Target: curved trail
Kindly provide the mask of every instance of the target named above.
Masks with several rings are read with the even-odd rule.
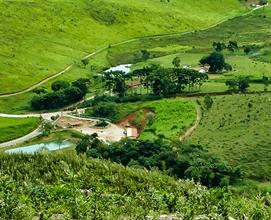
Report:
[[[67,72],[75,65],[71,64],[66,67],[66,68],[59,72],[44,79],[28,88],[24,89],[20,91],[2,94],[0,94],[0,98],[3,98],[15,96],[23,94],[29,92],[38,87],[53,79],[58,77]],[[147,36],[137,37],[114,44],[111,44],[111,47],[114,47],[130,43],[138,40],[150,38],[155,38],[168,37],[177,35],[182,36],[194,32],[194,30],[192,31],[183,32],[167,34],[153,35]],[[108,49],[108,47],[104,47],[82,57],[81,59],[86,59],[94,56]],[[217,26],[229,20],[230,18],[228,17],[212,25],[202,29],[198,29],[201,31],[204,31]],[[254,12],[254,11],[268,6],[268,5],[264,6],[261,6],[253,9],[239,16],[245,16],[250,14]]]
[[[194,122],[192,127],[188,128],[184,134],[182,134],[179,140],[182,141],[183,141],[192,134],[194,130],[198,127],[202,118],[202,112],[201,108],[199,104],[195,103],[196,113],[197,113],[196,120]]]

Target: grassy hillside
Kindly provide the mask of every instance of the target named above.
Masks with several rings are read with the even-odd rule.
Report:
[[[13,1],[5,0],[0,3],[1,16],[0,33],[0,54],[1,58],[0,69],[0,79],[5,79],[0,81],[0,93],[14,92],[30,86],[43,79],[55,73],[74,61],[98,48],[107,46],[111,43],[121,41],[125,39],[138,36],[185,31],[205,27],[221,20],[238,14],[245,9],[237,0],[207,0],[209,1],[201,0],[195,1],[191,6],[191,1],[187,0],[182,1],[172,0],[170,2],[157,0],[133,0],[129,1],[121,0],[79,0],[55,1],[51,0],[47,1],[38,0],[32,1]]]
[[[1,118],[0,116],[0,143],[3,142],[15,139],[16,138],[23,136],[29,133],[39,126],[40,120],[37,118]]]
[[[188,140],[189,143],[199,143],[203,146],[207,147],[209,151],[219,155],[228,161],[232,166],[240,166],[247,177],[263,181],[270,181],[271,179],[270,171],[271,167],[271,147],[270,149],[271,141],[270,137],[271,121],[271,102],[269,101],[270,95],[237,95],[231,96],[213,97],[214,101],[214,105],[209,111],[205,111],[199,127],[194,132]]]
[[[270,195],[264,195],[248,198],[241,196],[236,197],[226,190],[208,190],[189,181],[178,181],[159,172],[128,168],[105,161],[84,158],[68,154],[47,154],[42,155],[0,155],[0,199],[1,203],[0,207],[1,219],[31,219],[35,218],[52,219],[146,219],[146,216],[152,216],[156,219],[163,214],[175,214],[186,219],[191,219],[202,214],[205,218],[226,219],[230,216],[236,219],[241,219],[244,215],[250,219],[270,219],[271,215],[269,206],[270,202]]]

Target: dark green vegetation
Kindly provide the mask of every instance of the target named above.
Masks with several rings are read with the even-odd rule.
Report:
[[[15,139],[25,135],[29,133],[38,127],[40,120],[37,118],[4,118],[0,117],[0,143]]]
[[[172,144],[166,143],[161,138],[153,142],[149,141],[143,141],[125,140],[109,145],[104,144],[94,136],[85,136],[77,146],[76,150],[78,154],[86,153],[88,157],[109,159],[127,166],[142,167],[149,169],[156,168],[178,178],[183,178],[192,179],[202,184],[210,187],[225,186],[236,183],[241,177],[240,169],[230,167],[224,162],[210,154],[200,146],[193,145],[189,146],[180,146],[180,143]]]
[[[236,196],[227,190],[217,189],[209,190],[188,181],[177,181],[173,178],[156,171],[148,171],[140,169],[128,168],[109,162],[101,160],[87,159],[83,157],[75,157],[69,154],[49,154],[47,155],[0,155],[0,167],[1,171],[0,182],[0,211],[2,219],[31,219],[35,217],[47,219],[53,218],[70,219],[145,219],[147,215],[157,217],[163,214],[175,213],[185,219],[192,219],[197,216],[203,215],[209,218],[224,219],[230,216],[234,218],[241,219],[244,215],[251,219],[271,219],[270,204],[270,194],[247,198],[240,195]]]
[[[79,79],[75,81],[70,85],[68,82],[64,81],[57,81],[52,84],[52,88],[53,92],[51,92],[47,93],[47,91],[43,89],[35,89],[37,90],[33,91],[39,95],[33,97],[31,101],[31,107],[36,110],[53,109],[60,108],[79,101],[85,96],[88,90],[89,79]]]
[[[109,92],[113,92],[120,97],[126,96],[129,87],[133,94],[134,90],[134,87],[139,88],[139,93],[142,93],[142,90],[146,90],[148,94],[151,91],[154,96],[161,97],[168,97],[182,93],[186,88],[189,91],[199,90],[204,81],[208,80],[208,75],[204,73],[200,73],[197,71],[192,69],[178,68],[165,68],[161,66],[157,65],[153,65],[138,69],[137,69],[132,72],[126,74],[126,73],[120,71],[112,72],[105,72],[103,76],[104,81],[104,85]],[[217,62],[222,66],[222,70],[225,65],[224,58],[221,53],[219,57],[223,59],[223,63],[221,65],[221,60],[214,60],[213,64],[215,67],[213,68],[218,68]],[[133,81],[137,82],[135,86],[133,86]],[[132,81],[129,86],[129,80]]]
[[[270,95],[234,95],[230,96],[212,97],[214,102],[210,110],[204,111],[203,118],[199,126],[188,140],[189,143],[200,144],[207,147],[208,150],[213,153],[220,156],[229,162],[233,166],[240,166],[241,170],[246,174],[246,177],[262,181],[271,181],[271,175],[270,171],[271,167],[271,147],[270,149],[271,141],[270,137],[271,121],[271,104]]]

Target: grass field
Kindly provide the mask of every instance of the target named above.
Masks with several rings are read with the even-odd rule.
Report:
[[[262,94],[263,95],[237,95],[231,96],[213,97],[214,103],[213,107],[208,111],[204,113],[203,118],[199,126],[188,140],[189,143],[200,144],[208,148],[209,151],[223,157],[234,166],[240,166],[247,177],[262,181],[271,181],[271,175],[270,171],[271,167],[271,147],[270,149],[271,141],[270,135],[271,123],[271,102],[269,100],[271,96]]]
[[[206,27],[223,19],[237,15],[246,10],[238,1],[232,0],[227,0],[221,1],[218,5],[216,0],[211,0],[207,1],[201,0],[195,1],[191,8],[190,1],[186,0],[182,1],[172,1],[168,2],[164,1],[148,0],[150,1],[138,0],[125,1],[117,0],[100,0],[88,1],[84,0],[70,1],[10,1],[5,0],[0,3],[1,16],[0,33],[0,54],[1,58],[0,71],[0,78],[6,80],[1,80],[0,85],[0,93],[13,92],[26,88],[64,68],[69,64],[75,61],[79,61],[81,57],[99,48],[134,37],[148,35],[186,31],[198,28]]]
[[[0,136],[0,143],[15,139],[19,137],[23,136],[29,133],[39,126],[40,120],[37,118],[1,118],[0,116],[0,131],[1,129]]]
[[[160,101],[155,101],[146,105],[146,107],[154,108],[154,120],[152,124],[147,125],[140,137],[141,139],[150,140],[155,139],[159,137],[164,137],[171,140],[178,140],[180,136],[187,128],[191,126],[196,118],[195,102],[179,99],[165,99]]]

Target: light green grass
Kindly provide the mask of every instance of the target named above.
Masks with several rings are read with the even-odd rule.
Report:
[[[189,143],[200,144],[209,149],[211,152],[223,157],[234,166],[240,166],[247,177],[264,181],[271,180],[270,170],[271,168],[271,141],[270,137],[271,121],[271,103],[269,100],[271,96],[262,94],[263,95],[237,95],[229,96],[213,97],[214,101],[214,105],[209,111],[205,111],[200,125],[188,140]],[[249,102],[251,105],[249,108]]]
[[[27,134],[34,130],[36,128],[37,128],[40,122],[41,121],[37,118],[1,118],[0,116],[0,143],[12,140],[18,138]]]
[[[188,128],[192,125],[196,118],[195,102],[189,100],[175,99],[166,99],[159,101],[155,101],[146,105],[146,107],[154,108],[154,123],[147,125],[140,137],[142,139],[151,140],[160,137],[164,137],[171,140],[178,140],[181,134]]]
[[[1,16],[0,33],[0,54],[1,58],[0,71],[0,78],[6,80],[1,80],[0,85],[0,93],[13,92],[29,87],[44,78],[64,68],[69,64],[79,60],[84,55],[104,46],[134,37],[147,35],[185,31],[208,26],[221,20],[228,17],[233,17],[246,9],[237,1],[233,0],[225,0],[219,4],[214,0],[200,0],[193,3],[187,0],[181,2],[179,1],[164,2],[153,0],[133,0],[129,1],[117,0],[98,0],[90,1],[82,0],[74,1],[70,0],[66,1],[43,1],[39,0],[35,1],[9,1],[5,0],[0,3]]]

